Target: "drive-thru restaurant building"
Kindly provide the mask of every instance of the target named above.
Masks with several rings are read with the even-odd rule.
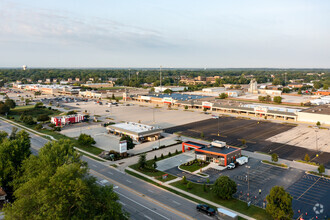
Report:
[[[196,159],[199,159],[204,160],[210,162],[216,163],[223,166],[227,166],[229,163],[234,162],[237,158],[241,157],[241,149],[239,148],[234,147],[226,145],[226,143],[221,141],[213,141],[210,145],[195,142],[191,141],[187,141],[182,143],[182,152],[185,152],[186,150],[190,150],[193,148],[195,151]]]

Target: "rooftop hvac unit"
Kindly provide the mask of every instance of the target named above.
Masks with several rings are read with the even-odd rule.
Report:
[[[212,146],[220,147],[221,148],[226,146],[226,142],[216,140],[212,142],[211,143]]]

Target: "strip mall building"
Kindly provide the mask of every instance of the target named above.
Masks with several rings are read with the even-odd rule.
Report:
[[[214,141],[209,145],[195,142],[191,141],[187,141],[182,143],[182,152],[185,152],[186,150],[190,150],[194,149],[195,151],[196,159],[199,159],[204,160],[210,162],[216,163],[222,166],[227,166],[229,163],[234,162],[237,158],[241,157],[241,150],[242,149],[231,146],[226,145],[226,143],[221,141]]]

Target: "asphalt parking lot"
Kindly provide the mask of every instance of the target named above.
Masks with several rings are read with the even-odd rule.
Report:
[[[293,198],[294,219],[295,218],[303,217],[305,219],[316,219],[316,215],[320,219],[327,219],[330,215],[330,179],[328,179],[312,175],[305,174],[298,180],[287,189],[287,190]]]
[[[242,146],[241,140],[245,138],[247,147],[245,150],[252,151],[250,152],[259,151],[270,154],[273,153],[277,153],[280,158],[291,160],[302,160],[307,152],[314,162],[320,163],[324,164],[326,168],[330,168],[330,153],[324,152],[318,153],[312,149],[307,149],[297,146],[286,144],[295,140],[299,136],[294,136],[288,137],[287,143],[279,143],[268,141],[267,139],[274,136],[292,129],[296,127],[292,125],[288,124],[274,123],[262,120],[260,121],[249,119],[223,116],[218,119],[209,119],[191,123],[166,129],[166,132],[171,133],[179,132],[184,135],[196,138],[201,138],[201,134],[203,131],[204,139],[209,141],[216,140],[226,141],[228,145],[238,146]],[[317,153],[319,157],[316,157]]]

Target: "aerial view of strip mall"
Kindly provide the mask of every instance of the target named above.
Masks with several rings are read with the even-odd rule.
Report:
[[[68,219],[83,220],[264,220],[330,220],[330,13],[330,2],[319,0],[272,0],[202,1],[182,0],[178,1],[140,0],[114,1],[60,0],[54,1],[0,0],[0,220]]]

